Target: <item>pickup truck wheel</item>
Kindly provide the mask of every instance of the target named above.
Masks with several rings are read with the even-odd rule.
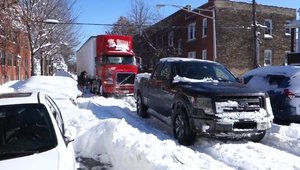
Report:
[[[264,137],[266,133],[266,131],[262,131],[261,133],[253,135],[250,139],[251,141],[256,142],[260,142]]]
[[[180,144],[188,146],[188,145],[192,145],[194,142],[196,137],[196,133],[192,131],[189,125],[188,118],[183,108],[181,107],[182,108],[177,108],[175,111],[173,126],[173,131],[175,139],[177,139]]]
[[[138,92],[136,104],[137,110],[137,114],[143,118],[145,118],[149,117],[149,114],[147,112],[148,107],[143,103],[143,99],[141,94],[139,93]]]

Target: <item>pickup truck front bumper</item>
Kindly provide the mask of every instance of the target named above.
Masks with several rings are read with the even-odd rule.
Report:
[[[200,118],[198,117],[191,117],[190,120],[190,124],[192,125],[192,129],[201,134],[202,133],[208,134],[216,136],[234,136],[238,134],[251,134],[264,131],[270,128],[272,124],[273,120],[272,116],[270,116],[263,114],[266,116],[253,116],[253,114],[259,114],[257,113],[233,113],[229,116],[223,115],[209,116]],[[239,114],[235,116],[232,115],[235,114]]]

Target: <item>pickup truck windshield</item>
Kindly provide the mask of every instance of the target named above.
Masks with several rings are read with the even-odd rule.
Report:
[[[103,64],[130,64],[135,65],[136,63],[135,57],[133,56],[104,56],[103,59]]]
[[[200,80],[205,79],[210,79],[227,82],[236,82],[236,78],[223,66],[212,62],[182,62],[180,66],[176,71],[180,77],[185,77],[187,78]]]
[[[0,160],[8,159],[16,157],[24,156],[45,151],[54,148],[57,144],[57,140],[55,136],[54,129],[50,119],[49,113],[48,113],[46,108],[42,105],[36,104],[23,104],[19,105],[1,106],[0,109]]]

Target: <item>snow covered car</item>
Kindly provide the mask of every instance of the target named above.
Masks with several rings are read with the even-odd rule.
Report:
[[[262,67],[255,69],[249,71],[242,76],[244,83],[252,87],[268,92],[270,98],[274,116],[274,122],[286,124],[291,122],[300,123],[300,66],[286,65],[288,66],[270,66]]]
[[[273,116],[269,98],[265,92],[250,88],[241,83],[221,64],[214,62],[205,60],[182,58],[170,58],[161,59],[150,76],[146,74],[141,77],[138,75],[135,82],[135,94],[137,109],[137,114],[142,117],[148,117],[149,112],[146,111],[150,108],[158,113],[164,121],[166,118],[173,130],[174,136],[180,144],[187,145],[193,144],[195,140],[196,135],[207,135],[230,138],[247,138],[258,143],[265,135],[266,130],[271,127]]]
[[[72,142],[75,138],[76,130],[72,129],[66,130],[64,126],[63,118],[59,109],[51,97],[44,93],[40,92],[15,92],[11,93],[4,93],[0,94],[0,169],[11,170],[21,169],[26,170],[72,170],[76,169],[76,163],[74,150]]]

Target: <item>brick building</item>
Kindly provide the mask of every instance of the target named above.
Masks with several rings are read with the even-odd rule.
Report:
[[[1,10],[0,14],[0,85],[8,81],[15,80],[22,80],[27,79],[30,75],[30,55],[31,57],[29,43],[26,33],[25,33],[18,27],[18,23],[14,22],[4,8],[9,8],[10,5],[16,5],[14,4],[6,4],[9,2],[13,2],[15,1],[10,1],[0,0],[0,6]]]
[[[290,49],[290,30],[286,29],[285,25],[296,18],[296,9],[278,7],[274,6],[260,5],[256,5],[257,34],[259,42],[257,48],[257,57],[255,56],[253,22],[253,8],[252,4],[248,3],[225,0],[208,0],[208,2],[195,9],[190,12],[188,6],[183,10],[178,11],[159,22],[148,28],[145,33],[149,40],[148,47],[144,46],[143,51],[140,55],[143,59],[143,64],[152,67],[159,58],[169,56],[178,56],[195,58],[211,60],[219,62],[226,66],[237,76],[238,76],[249,70],[254,68],[258,65],[262,66],[271,65],[281,65],[285,63],[286,58],[286,54]]]

